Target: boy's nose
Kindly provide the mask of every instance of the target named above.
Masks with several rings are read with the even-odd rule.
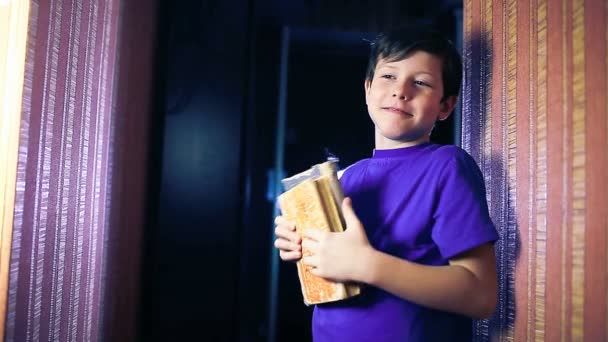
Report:
[[[392,97],[397,98],[400,100],[405,100],[409,98],[408,93],[407,95],[408,90],[406,86],[404,85],[402,86],[396,86],[393,92],[393,93]]]

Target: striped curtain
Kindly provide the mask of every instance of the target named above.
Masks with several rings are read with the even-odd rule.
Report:
[[[484,173],[492,217],[502,235],[496,249],[500,280],[499,308],[492,319],[476,323],[476,341],[512,340],[519,341],[608,341],[608,246],[607,242],[608,220],[608,119],[608,55],[606,50],[608,35],[608,2],[603,0],[464,0],[464,42],[465,80],[463,90],[462,144],[477,160]]]
[[[35,0],[31,1],[23,97],[13,236],[10,266],[8,307],[5,328],[7,341],[135,341],[140,266],[141,240],[144,216],[146,148],[150,101],[155,9],[154,2],[121,0]]]

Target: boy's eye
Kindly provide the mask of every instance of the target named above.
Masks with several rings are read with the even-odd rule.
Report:
[[[386,79],[395,79],[394,75],[388,74],[383,74],[379,77]]]
[[[430,87],[432,86],[428,83],[424,81],[420,80],[415,80],[414,82],[415,84],[421,86]]]

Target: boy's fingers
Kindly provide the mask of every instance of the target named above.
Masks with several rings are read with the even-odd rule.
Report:
[[[292,222],[288,220],[281,216],[277,216],[275,219],[275,224],[278,226],[282,226],[288,229],[288,230],[295,231],[295,223]]]
[[[312,252],[316,251],[318,242],[313,240],[308,239],[304,239],[302,242],[302,248],[308,250],[306,251]]]
[[[308,229],[304,231],[303,232],[303,237],[309,239],[315,240],[317,241],[321,240],[325,232],[317,229]]]
[[[325,275],[317,268],[313,268],[310,270],[313,275],[318,277],[322,277]]]
[[[278,237],[291,241],[295,243],[299,243],[301,240],[299,234],[294,231],[291,231],[281,226],[277,226],[275,229],[275,235]]]
[[[346,233],[366,234],[364,228],[357,216],[353,208],[352,207],[352,203],[351,199],[347,197],[343,200],[342,209],[343,213],[346,224]]]
[[[302,257],[302,262],[304,265],[312,267],[313,271],[315,270],[319,267],[320,263],[319,257],[315,255],[307,255]]]
[[[280,239],[276,239],[274,244],[277,249],[288,251],[301,251],[301,245],[299,244],[294,243],[284,239],[278,238]]]
[[[281,250],[280,253],[280,258],[285,261],[295,261],[301,259],[302,255],[300,251],[291,251],[289,252]]]
[[[355,213],[353,208],[352,207],[352,201],[349,197],[345,197],[342,204],[342,209],[345,220],[345,221],[349,223],[353,222],[359,222],[359,220]]]
[[[302,262],[306,265],[310,266],[314,268],[318,266],[318,257],[314,256],[305,256],[302,258]]]

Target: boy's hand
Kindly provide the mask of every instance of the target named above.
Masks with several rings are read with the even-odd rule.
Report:
[[[345,198],[342,204],[342,209],[346,224],[346,230],[343,232],[327,232],[315,230],[306,230],[304,234],[304,240],[301,246],[311,254],[306,256],[302,259],[305,264],[313,267],[312,272],[315,275],[336,281],[342,282],[353,281],[357,282],[363,279],[362,272],[364,272],[364,261],[369,252],[373,250],[368,240],[363,226],[354,212],[350,198]]]
[[[280,258],[284,261],[298,261],[302,256],[302,245],[301,247],[302,240],[296,230],[295,224],[292,222],[287,220],[281,216],[277,216],[275,219],[276,226],[275,231],[277,238],[275,241],[274,246],[279,249],[280,253],[279,252]]]

